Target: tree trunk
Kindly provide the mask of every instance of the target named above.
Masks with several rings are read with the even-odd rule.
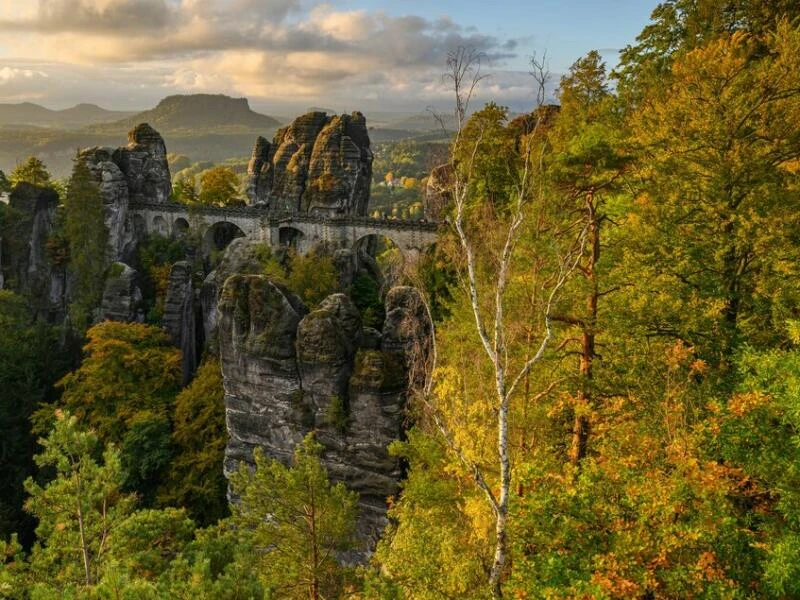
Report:
[[[85,527],[83,513],[83,508],[81,504],[82,490],[80,475],[77,478],[76,493],[77,515],[82,556],[85,574],[85,583],[87,586],[92,585],[92,581],[90,563],[90,556],[85,534]]]
[[[569,457],[572,465],[577,466],[586,454],[590,427],[588,417],[580,411],[586,411],[593,401],[591,386],[593,374],[593,362],[595,355],[595,331],[599,293],[598,289],[596,267],[600,257],[600,225],[596,210],[593,191],[588,191],[586,198],[586,210],[588,223],[587,234],[590,251],[589,261],[584,272],[590,287],[589,296],[587,300],[587,316],[582,322],[581,350],[579,366],[580,383],[576,403],[576,413],[573,420],[572,439]]]
[[[506,395],[501,401],[498,413],[498,453],[500,461],[500,482],[501,486],[499,500],[495,510],[496,514],[496,541],[494,558],[490,575],[489,583],[494,598],[502,598],[501,580],[507,553],[507,533],[506,528],[508,512],[508,505],[510,486],[510,461],[508,443],[508,399]]]

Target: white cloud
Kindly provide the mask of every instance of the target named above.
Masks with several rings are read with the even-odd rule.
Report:
[[[13,67],[5,66],[0,69],[0,85],[8,85],[14,81],[25,80],[44,79],[49,78],[47,74],[41,71],[37,71],[29,69],[11,68]]]
[[[204,91],[248,95],[256,101],[272,98],[308,103],[342,102],[351,105],[374,97],[376,103],[412,102],[418,105],[443,97],[440,75],[447,52],[459,46],[471,46],[498,64],[515,55],[515,41],[502,40],[462,26],[447,17],[431,20],[416,16],[391,16],[382,11],[340,10],[327,3],[297,0],[40,0],[36,10],[0,11],[0,39],[18,60],[6,60],[6,69],[25,69],[22,59],[48,65],[58,60],[59,68],[41,68],[61,83],[66,72],[74,74],[73,84],[36,92],[60,101],[72,96],[83,87],[86,101],[124,97],[126,107],[149,92],[151,105],[166,93]],[[13,88],[15,97],[24,91],[9,74],[4,87]],[[506,85],[495,89],[520,96],[518,86]],[[115,89],[101,84],[113,80]]]

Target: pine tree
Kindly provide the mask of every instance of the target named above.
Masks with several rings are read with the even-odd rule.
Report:
[[[94,433],[80,429],[77,418],[66,413],[58,413],[53,430],[47,438],[39,440],[44,449],[35,459],[40,468],[53,468],[56,478],[43,486],[31,479],[26,480],[26,490],[30,496],[25,507],[40,521],[37,530],[38,541],[34,548],[30,559],[32,575],[36,583],[61,589],[71,586],[92,586],[99,580],[113,530],[132,510],[133,498],[120,493],[122,474],[118,452],[111,445],[102,454],[102,460],[98,460],[101,448]]]
[[[277,461],[266,458],[258,448],[254,453],[255,470],[251,472],[245,464],[231,478],[232,491],[240,499],[233,507],[233,522],[242,532],[251,531],[253,545],[261,554],[257,558],[261,564],[260,575],[264,586],[281,598],[309,598],[313,600],[335,597],[344,584],[345,570],[337,561],[337,553],[355,548],[355,519],[357,511],[357,494],[349,491],[340,483],[333,485],[329,482],[326,470],[320,461],[322,447],[310,433],[296,449],[292,467],[287,468]]]
[[[74,326],[82,331],[91,323],[93,310],[98,307],[102,297],[106,262],[108,232],[104,220],[104,202],[98,187],[94,181],[85,159],[78,157],[75,162],[64,202],[66,214],[65,225],[65,232],[69,245],[70,260],[76,284],[73,300],[70,306],[70,315]]]
[[[43,162],[35,156],[31,156],[24,162],[16,166],[9,176],[9,181],[12,186],[16,186],[19,183],[24,182],[39,186],[47,186],[50,182],[50,176]]]

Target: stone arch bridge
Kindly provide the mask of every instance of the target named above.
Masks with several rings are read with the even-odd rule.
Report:
[[[318,243],[325,242],[339,248],[354,248],[359,241],[372,236],[382,236],[391,240],[407,258],[414,259],[437,239],[438,223],[421,221],[372,219],[368,217],[305,215],[274,211],[252,206],[233,207],[189,206],[176,203],[144,202],[131,202],[127,210],[136,232],[157,233],[166,236],[180,235],[192,230],[203,232],[204,247],[209,250],[215,229],[234,227],[239,230],[236,234],[274,246],[283,245],[293,245],[299,254],[305,254]]]

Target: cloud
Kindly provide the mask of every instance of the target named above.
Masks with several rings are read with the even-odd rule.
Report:
[[[42,78],[48,78],[47,74],[41,71],[36,71],[29,69],[11,68],[13,67],[5,66],[0,69],[0,85],[7,85],[13,81],[22,79],[26,80],[30,80]]]
[[[129,90],[127,104],[145,94],[139,89],[146,83],[154,100],[168,92],[204,91],[240,94],[256,98],[296,99],[304,102],[331,99],[350,102],[369,97],[380,98],[395,94],[388,102],[409,101],[432,86],[441,88],[440,75],[447,52],[465,45],[483,54],[496,68],[517,55],[518,40],[498,38],[461,25],[447,17],[428,19],[416,15],[394,16],[381,11],[341,10],[330,4],[303,0],[40,0],[36,9],[0,10],[0,39],[12,54],[37,63],[61,66],[42,70],[61,81],[63,73],[71,72],[89,91],[104,87],[99,82],[113,80],[120,88],[112,91],[116,97]],[[8,69],[25,69],[18,61],[5,61]],[[57,92],[62,98],[73,92],[61,88]],[[512,85],[501,89],[515,91]]]
[[[94,33],[106,31],[112,31],[121,33],[129,31],[151,31],[163,30],[169,23],[175,12],[167,0],[39,0],[38,11],[16,18],[6,18],[0,22],[0,28],[33,31],[42,33],[59,32],[67,32]]]

